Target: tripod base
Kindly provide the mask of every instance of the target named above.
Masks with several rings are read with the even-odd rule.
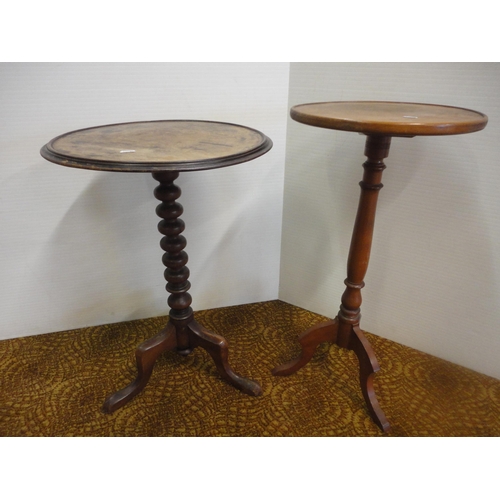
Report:
[[[228,344],[224,338],[209,331],[197,323],[195,319],[191,318],[185,321],[170,320],[165,328],[154,337],[140,344],[136,350],[136,362],[138,374],[135,380],[127,386],[108,397],[105,402],[102,409],[106,413],[112,413],[126,404],[144,389],[150,378],[155,362],[163,352],[176,349],[179,354],[187,355],[196,347],[200,347],[206,350],[213,359],[221,377],[229,383],[246,394],[253,396],[258,396],[262,394],[262,389],[256,382],[239,376],[231,368],[228,361]]]
[[[302,333],[298,339],[302,349],[299,357],[272,370],[273,375],[280,376],[287,376],[296,372],[310,361],[318,345],[324,342],[330,342],[354,351],[359,361],[360,381],[361,389],[371,417],[376,424],[384,432],[389,431],[390,425],[381,409],[375,394],[373,382],[375,374],[380,368],[372,347],[362,331],[357,324],[353,325],[336,318],[336,319],[318,324]],[[342,335],[338,334],[342,329]]]

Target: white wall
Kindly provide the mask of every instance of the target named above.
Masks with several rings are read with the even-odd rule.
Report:
[[[479,110],[489,116],[489,123],[483,131],[462,136],[393,138],[379,198],[370,265],[365,280],[361,325],[363,329],[500,379],[500,171],[499,167],[500,107],[499,97],[500,65],[495,63],[292,63],[290,77],[289,106],[307,102],[335,100],[396,100],[454,105]],[[336,316],[344,286],[348,250],[359,195],[365,137],[361,135],[306,126],[289,119],[288,127],[281,265],[280,299],[331,317]]]
[[[125,121],[188,118],[233,122],[257,128],[273,139],[274,149],[252,162],[218,170],[181,174],[177,183],[183,191],[180,201],[184,209],[193,301],[194,310],[274,299],[278,294],[282,202],[289,63],[69,63],[4,63],[0,65],[0,113],[3,127],[0,136],[0,224],[2,240],[0,251],[0,339],[50,332],[169,313],[157,226],[159,220],[154,211],[158,202],[152,194],[157,183],[147,174],[118,174],[65,168],[45,161],[39,154],[40,147],[55,136],[78,128]]]

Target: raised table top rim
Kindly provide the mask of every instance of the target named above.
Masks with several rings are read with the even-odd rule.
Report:
[[[298,122],[317,127],[362,133],[368,135],[381,135],[411,137],[419,135],[452,135],[469,133],[481,130],[487,125],[488,118],[485,114],[471,109],[453,106],[435,104],[398,101],[324,101],[299,104],[292,107],[290,111],[291,118]],[[387,114],[384,119],[383,113],[376,117],[377,107],[381,109],[386,108],[414,109],[438,111],[443,111],[443,120],[421,120],[409,117],[399,120],[394,114],[394,119],[389,119]],[[452,114],[457,115],[463,113],[464,120],[450,119]],[[356,107],[359,113],[364,106],[365,112],[364,118],[360,112],[356,118]],[[445,111],[449,112],[450,116],[448,120],[444,119]],[[337,115],[334,114],[337,106]],[[350,105],[352,110],[348,111]]]
[[[40,151],[41,156],[50,162],[70,167],[94,170],[130,172],[192,171],[195,170],[204,170],[225,167],[249,161],[262,155],[269,151],[273,145],[271,139],[258,130],[244,125],[220,121],[185,119],[170,119],[166,120],[150,120],[115,123],[83,128],[64,133],[55,137],[42,147]],[[87,158],[83,155],[63,153],[53,146],[56,141],[69,136],[91,131],[108,130],[113,127],[145,124],[193,124],[208,125],[213,124],[250,132],[255,137],[260,137],[260,141],[252,147],[231,154],[214,156],[209,158],[193,160],[156,161],[134,161]]]

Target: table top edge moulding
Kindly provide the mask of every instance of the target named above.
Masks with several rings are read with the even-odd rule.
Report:
[[[367,135],[383,135],[401,137],[451,135],[470,133],[484,129],[488,121],[488,117],[484,114],[470,109],[444,105],[407,102],[385,101],[329,101],[325,102],[314,102],[296,105],[291,108],[290,115],[293,120],[309,125],[324,128],[355,132]]]
[[[69,167],[102,171],[137,172],[186,171],[214,169],[234,165],[252,160],[267,153],[273,146],[271,139],[259,131],[252,128],[232,123],[206,120],[182,120],[176,119],[117,123],[75,130],[55,137],[41,148],[40,153],[47,161]],[[225,144],[219,140],[225,134],[229,140]],[[149,140],[151,148],[142,143]],[[219,129],[215,134],[211,131],[214,127]],[[189,148],[184,144],[190,140]],[[148,137],[154,131],[156,136]]]

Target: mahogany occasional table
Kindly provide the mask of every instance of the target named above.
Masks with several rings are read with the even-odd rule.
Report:
[[[487,125],[487,118],[484,114],[471,110],[447,106],[400,102],[345,101],[302,104],[291,108],[291,117],[296,121],[312,126],[354,132],[366,135],[364,175],[360,183],[361,193],[348,257],[346,287],[337,317],[333,320],[318,324],[302,333],[298,339],[301,346],[300,357],[274,369],[272,374],[285,376],[294,373],[309,362],[317,346],[327,340],[354,351],[359,361],[361,389],[371,417],[382,431],[388,431],[390,426],[376,398],[373,381],[374,374],[379,370],[379,365],[372,348],[359,326],[360,320],[361,290],[364,286],[363,280],[367,270],[371,247],[378,193],[383,186],[381,182],[382,172],[386,167],[383,161],[388,155],[392,137],[404,137],[464,134],[481,130]]]
[[[51,162],[69,167],[116,172],[149,172],[159,183],[153,195],[161,202],[155,211],[161,219],[157,227],[163,237],[160,244],[164,252],[163,263],[166,267],[164,275],[167,282],[166,289],[169,293],[168,303],[171,309],[166,327],[154,337],[138,346],[136,351],[137,377],[132,383],[107,398],[102,410],[110,413],[123,406],[140,392],[148,382],[157,359],[164,351],[176,349],[181,355],[187,355],[196,347],[203,347],[212,357],[221,376],[228,382],[246,394],[258,396],[262,391],[258,383],[235,374],[228,362],[228,345],[224,338],[207,330],[195,321],[191,304],[189,271],[186,265],[188,257],[185,251],[186,239],[181,234],[186,226],[180,218],[184,208],[176,201],[181,196],[181,190],[174,183],[180,172],[213,169],[237,164],[257,158],[272,149],[272,141],[259,131],[238,125],[218,122],[191,120],[166,120],[115,124],[78,130],[56,137],[41,149],[41,155]]]

